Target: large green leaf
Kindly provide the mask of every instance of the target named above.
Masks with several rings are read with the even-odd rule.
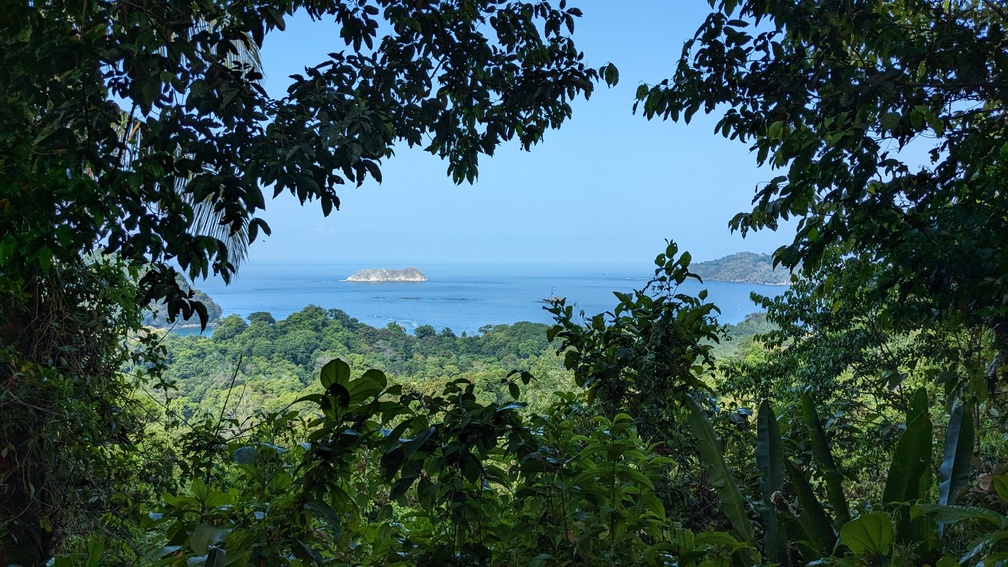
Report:
[[[206,554],[210,545],[220,543],[231,533],[230,529],[218,527],[207,524],[198,524],[192,531],[189,541],[190,547],[195,553]]]
[[[800,510],[798,518],[798,524],[805,533],[809,543],[817,553],[816,557],[805,558],[810,560],[828,555],[836,543],[836,535],[830,519],[817,498],[807,479],[789,461],[785,460],[785,464],[788,476],[798,495]]]
[[[1008,557],[1008,553],[1001,551],[993,552],[991,551],[1008,539],[1008,530],[1001,529],[1001,531],[985,534],[974,540],[969,543],[967,553],[962,556],[961,560],[961,564],[968,565],[990,565],[1001,567],[1005,564],[1004,562]],[[983,560],[978,563],[977,560]]]
[[[383,372],[373,369],[369,369],[359,378],[350,382],[348,386],[348,390],[351,404],[359,404],[376,396],[382,392],[387,385],[387,379]]]
[[[758,434],[756,453],[757,465],[761,473],[761,492],[763,500],[764,548],[768,560],[772,562],[780,562],[785,559],[787,538],[784,526],[775,510],[775,494],[783,493],[785,472],[784,467],[784,451],[777,420],[768,401],[764,400],[760,405],[757,422]]]
[[[339,359],[334,359],[324,365],[320,372],[320,381],[323,387],[328,388],[334,384],[339,384],[345,386],[349,383],[351,372],[349,365],[345,362]]]
[[[256,447],[247,445],[235,449],[233,453],[233,459],[236,464],[243,465],[254,465],[256,464],[258,452]]]
[[[758,428],[758,439],[756,453],[757,465],[762,474],[761,489],[765,502],[769,502],[773,493],[782,491],[785,474],[783,460],[784,462],[783,446],[776,417],[768,401],[764,400],[760,405],[757,422]]]
[[[928,414],[927,395],[924,389],[920,388],[914,394],[907,411],[906,430],[899,440],[891,462],[882,500],[887,503],[915,502],[921,495],[921,481],[930,466],[932,446],[932,425]]]
[[[836,525],[840,526],[846,524],[850,519],[850,515],[842,484],[842,476],[834,460],[820,420],[811,397],[806,392],[801,398],[802,416],[810,435],[813,457],[826,483],[828,497],[834,510]]]
[[[701,459],[708,469],[711,482],[717,490],[722,507],[740,539],[755,546],[755,538],[752,524],[746,513],[747,503],[727,465],[720,447],[719,440],[705,412],[692,396],[685,396],[685,404],[689,411],[689,422],[697,443]]]
[[[1008,475],[995,475],[992,479],[992,485],[1002,502],[1008,502]]]
[[[964,506],[924,503],[913,507],[911,514],[915,516],[925,514],[944,524],[959,522],[965,520],[975,520],[987,522],[996,528],[1003,529],[1008,528],[1008,518],[991,509],[975,506]]]
[[[895,538],[895,531],[892,521],[886,514],[876,512],[863,515],[845,524],[840,531],[840,536],[844,544],[855,554],[869,554],[880,557],[888,554]]]
[[[971,472],[975,435],[972,411],[972,404],[956,404],[952,412],[946,432],[943,461],[940,470],[943,480],[939,487],[939,503],[943,505],[950,505],[955,503],[956,497],[960,490],[967,485]]]

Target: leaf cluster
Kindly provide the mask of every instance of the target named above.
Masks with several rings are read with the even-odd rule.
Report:
[[[638,89],[636,108],[646,116],[688,121],[698,111],[721,114],[715,130],[749,145],[758,162],[781,172],[756,190],[753,210],[735,216],[730,227],[742,231],[777,228],[782,220],[797,219],[795,240],[775,253],[775,262],[793,269],[801,264],[810,276],[835,256],[858,256],[864,261],[861,281],[818,280],[823,296],[852,294],[859,284],[871,283],[859,293],[919,304],[923,309],[891,310],[886,314],[925,328],[935,319],[954,318],[962,327],[992,331],[1001,350],[1006,346],[1005,308],[1001,292],[1005,286],[1005,194],[1003,187],[1006,141],[1002,112],[1005,106],[1005,12],[998,4],[961,1],[916,0],[903,2],[805,1],[790,3],[710,2],[715,9],[684,47],[673,78]]]
[[[136,265],[149,267],[140,280],[145,303],[165,299],[169,316],[206,315],[175,283],[175,266],[193,278],[215,273],[228,280],[242,255],[229,237],[243,234],[247,243],[270,229],[260,217],[267,191],[291,194],[301,202],[318,200],[325,215],[339,207],[338,187],[381,178],[381,164],[396,143],[422,147],[448,161],[448,174],[457,182],[476,179],[479,156],[514,138],[526,149],[570,116],[572,99],[591,94],[599,72],[585,66],[571,36],[579,9],[543,2],[405,2],[184,2],[141,7],[99,0],[76,7],[61,4],[12,6],[0,30],[0,89],[6,102],[0,116],[0,166],[5,180],[0,203],[0,266],[45,270],[56,259],[64,261],[100,247]],[[263,87],[257,52],[267,35],[282,32],[285,20],[301,9],[316,20],[330,20],[345,47],[293,77],[284,97],[272,98]]]

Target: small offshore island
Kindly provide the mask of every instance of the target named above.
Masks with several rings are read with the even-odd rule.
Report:
[[[423,282],[427,281],[427,277],[417,269],[412,267],[408,267],[400,270],[386,268],[361,270],[348,277],[346,281],[353,282]]]

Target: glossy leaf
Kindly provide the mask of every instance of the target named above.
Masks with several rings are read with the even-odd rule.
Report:
[[[975,439],[972,404],[957,403],[953,409],[946,432],[943,461],[940,470],[943,480],[939,486],[939,504],[946,505],[954,504],[958,494],[968,483],[972,469],[973,452]]]
[[[382,392],[387,385],[387,380],[384,374],[377,370],[372,369],[365,372],[360,378],[350,381],[347,389],[348,391],[350,404],[358,404],[375,397]]]
[[[977,520],[985,522],[994,528],[1003,529],[1008,529],[1008,518],[993,510],[977,506],[942,505],[942,504],[923,503],[915,506],[911,513],[914,515],[925,514],[930,516],[940,523],[954,523],[966,520]]]
[[[757,420],[758,435],[757,439],[756,456],[757,465],[761,473],[761,491],[763,499],[764,545],[766,558],[773,562],[783,561],[786,555],[786,546],[787,536],[785,528],[775,509],[775,498],[783,499],[784,482],[785,474],[783,445],[777,420],[768,401],[764,400],[760,405]]]
[[[233,459],[236,464],[243,465],[254,465],[257,460],[257,456],[258,452],[256,448],[252,446],[244,446],[236,449],[233,453]]]
[[[993,476],[992,481],[992,485],[1002,502],[1008,503],[1008,475],[1002,474]]]
[[[807,479],[789,461],[785,460],[788,477],[797,492],[800,509],[797,520],[807,538],[809,543],[816,553],[816,557],[822,557],[830,553],[836,543],[837,537],[833,524],[820,503]]]

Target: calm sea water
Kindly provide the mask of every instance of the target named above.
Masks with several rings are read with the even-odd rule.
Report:
[[[428,278],[428,282],[378,283],[356,283],[343,280],[361,268],[405,266],[320,265],[258,265],[244,266],[238,279],[226,287],[218,280],[196,283],[222,306],[224,313],[244,316],[257,311],[268,311],[278,320],[309,305],[340,309],[362,322],[375,327],[383,327],[394,321],[409,330],[425,324],[440,330],[447,327],[458,333],[475,333],[482,325],[525,321],[552,323],[552,318],[543,308],[547,297],[562,297],[588,315],[611,310],[617,302],[612,291],[629,292],[643,287],[653,274],[653,268],[624,266],[576,266],[416,265]],[[693,294],[707,288],[709,297],[722,311],[719,322],[736,323],[757,309],[748,297],[751,291],[773,296],[783,292],[784,287],[718,282],[687,282],[679,290]]]

